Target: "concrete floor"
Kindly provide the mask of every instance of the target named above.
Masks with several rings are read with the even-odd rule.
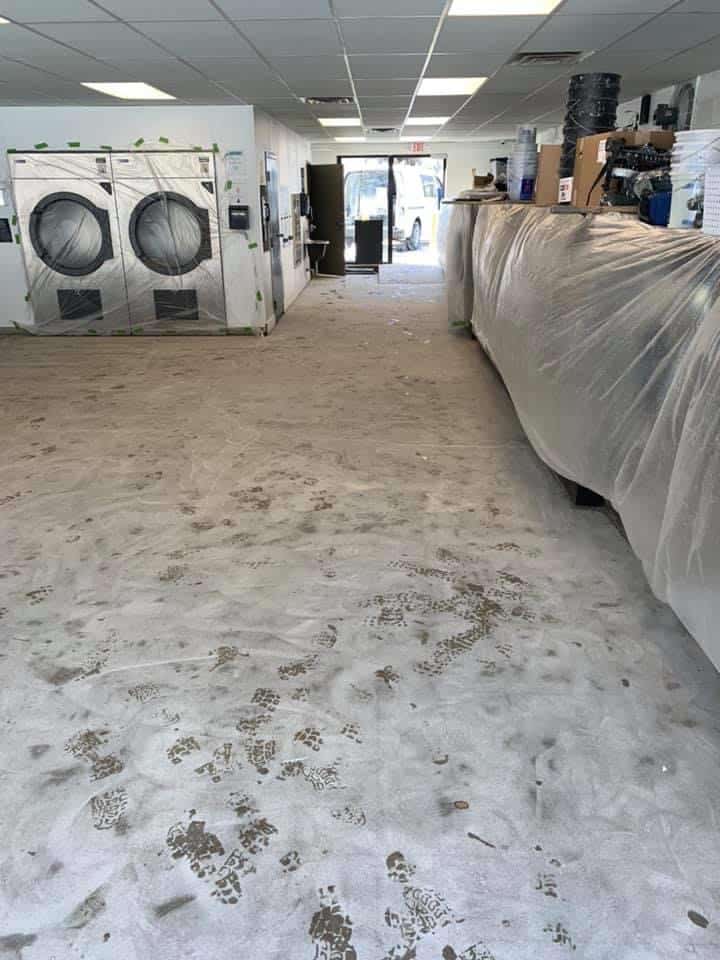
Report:
[[[314,282],[269,339],[48,340],[13,337],[0,342],[0,390],[4,414],[0,472],[2,773],[0,777],[0,955],[28,960],[492,960],[670,960],[720,957],[720,679],[668,609],[653,599],[623,538],[603,513],[577,511],[528,446],[502,387],[476,343],[447,331],[442,287],[356,279]]]

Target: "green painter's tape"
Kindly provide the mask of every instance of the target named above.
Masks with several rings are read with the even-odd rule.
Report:
[[[27,293],[24,299],[26,303],[29,303],[31,299],[31,294],[29,293]]]
[[[8,154],[12,154],[17,153],[17,149],[15,148],[8,148],[7,151]]]
[[[263,300],[263,296],[261,292],[257,290],[256,294],[256,298],[258,302],[262,302]]]
[[[19,234],[15,234],[15,243],[19,245],[20,243],[21,245],[21,238]]]
[[[231,180],[227,180],[224,189],[227,191],[231,190],[233,185],[233,183]]]
[[[108,152],[111,152],[113,148],[111,146],[107,145],[100,145],[100,150]]]
[[[138,148],[144,144],[145,142],[144,137],[143,139],[142,137],[137,139],[134,143],[134,147]]]
[[[43,150],[48,148],[48,143],[46,142],[41,142],[34,145],[34,149],[37,150]]]
[[[205,152],[203,147],[195,145],[191,149],[195,152]]]
[[[167,144],[169,144],[169,138],[162,136],[158,138],[160,143]]]
[[[253,242],[248,244],[248,249],[253,250],[258,248],[258,246],[257,242]]]
[[[220,151],[220,149],[217,143],[213,143],[213,144],[212,148],[214,153],[219,153]]]
[[[12,217],[12,218],[11,222],[13,226],[17,225],[18,219],[16,214],[15,213]]]
[[[79,148],[82,144],[78,141],[71,141],[67,144],[69,148]]]
[[[255,330],[253,327],[246,326],[239,328],[239,334],[245,336],[254,336]]]

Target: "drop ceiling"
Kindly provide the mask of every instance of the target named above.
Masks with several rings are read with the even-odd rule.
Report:
[[[623,100],[720,68],[720,0],[563,0],[549,16],[449,17],[447,0],[224,0],[0,0],[0,15],[11,22],[0,28],[0,105],[127,105],[81,86],[82,82],[146,82],[177,98],[167,106],[253,103],[311,140],[329,141],[344,130],[319,126],[318,117],[355,116],[367,127],[395,127],[399,134],[448,140],[493,139],[522,122],[551,127],[561,119],[568,76],[581,69],[621,72]],[[474,96],[416,97],[422,77],[489,77]],[[509,62],[518,52],[547,52],[562,50],[583,51],[582,65],[520,67]],[[355,96],[358,106],[331,109],[304,104],[302,97]],[[406,120],[426,116],[449,117],[443,126],[414,126]]]

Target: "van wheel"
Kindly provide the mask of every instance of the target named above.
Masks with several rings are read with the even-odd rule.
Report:
[[[413,225],[411,236],[406,241],[406,246],[409,251],[415,251],[420,249],[422,238],[422,230],[420,221],[416,220]]]

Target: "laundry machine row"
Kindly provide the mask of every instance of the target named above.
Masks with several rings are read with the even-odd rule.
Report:
[[[214,154],[197,152],[116,153],[42,152],[11,153],[9,160],[36,331],[43,334],[212,333],[225,331],[226,315],[219,228],[215,162]]]

